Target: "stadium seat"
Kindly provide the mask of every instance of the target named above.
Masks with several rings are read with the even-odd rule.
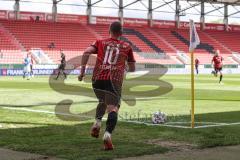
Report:
[[[0,20],[0,48],[4,55],[5,59],[1,59],[1,63],[22,63],[23,56],[21,52],[26,51],[32,48],[41,48],[49,57],[55,63],[59,63],[60,55],[58,50],[63,49],[67,59],[69,60],[82,54],[85,49],[97,39],[100,39],[109,37],[108,28],[109,30],[109,25],[91,25],[71,23],[34,22],[30,21],[22,21]],[[131,44],[135,52],[141,52],[144,54],[153,54],[160,53],[165,55],[164,58],[157,59],[145,58],[148,56],[142,56],[135,54],[138,62],[153,62],[165,64],[180,64],[184,63],[177,58],[177,52],[181,51],[188,54],[189,35],[189,31],[184,29],[155,28],[143,27],[136,27],[128,26],[124,28],[124,33],[122,39],[123,40]],[[235,32],[204,31],[198,31],[201,43],[195,51],[201,62],[209,65],[213,50],[218,49],[224,55],[226,64],[237,63],[232,59],[231,54],[233,51],[240,52],[240,47],[238,43],[240,39]],[[6,54],[12,54],[11,56],[7,56]],[[232,41],[233,38],[236,41]]]

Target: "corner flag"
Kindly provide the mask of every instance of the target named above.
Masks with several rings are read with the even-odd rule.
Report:
[[[191,127],[194,128],[195,124],[195,88],[194,81],[195,83],[194,72],[194,49],[200,44],[200,40],[196,30],[195,24],[194,24],[193,20],[190,20],[189,26],[190,30],[190,40],[189,51],[191,55]]]
[[[196,30],[195,24],[194,24],[193,20],[190,20],[189,26],[190,28],[190,39],[189,52],[193,52],[196,47],[200,44],[200,40]]]

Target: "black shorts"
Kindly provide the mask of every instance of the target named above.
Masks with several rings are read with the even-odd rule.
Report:
[[[94,92],[100,103],[102,103],[102,102],[108,105],[115,105],[119,107],[120,107],[120,103],[122,87],[122,84],[118,83],[115,83],[110,80],[94,80],[96,81],[92,81],[92,85]]]
[[[65,70],[65,66],[67,65],[64,64],[60,64],[59,69],[61,70]]]
[[[216,73],[222,71],[222,67],[219,68],[215,67],[214,69]]]

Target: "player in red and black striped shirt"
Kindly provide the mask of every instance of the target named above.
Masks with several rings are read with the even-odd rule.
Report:
[[[215,52],[215,55],[212,59],[212,64],[214,68],[214,74],[216,77],[219,71],[220,75],[220,78],[219,83],[222,83],[223,73],[222,74],[223,61],[223,57],[219,55],[220,53],[219,49],[218,51],[217,49]]]
[[[92,84],[95,94],[99,101],[96,111],[96,122],[93,126],[90,134],[94,137],[98,137],[100,130],[102,117],[104,116],[106,109],[108,113],[108,117],[106,123],[106,129],[103,137],[105,150],[112,150],[113,148],[111,137],[112,132],[115,127],[117,122],[118,112],[120,105],[121,92],[124,74],[126,67],[126,61],[128,66],[128,71],[132,72],[135,71],[135,61],[132,50],[131,46],[127,43],[118,39],[122,34],[122,27],[120,22],[113,22],[110,26],[109,30],[110,38],[95,41],[91,46],[87,48],[83,55],[81,66],[81,72],[78,78],[81,82],[85,74],[85,67],[88,61],[90,54],[97,54],[97,58],[93,73],[92,80]]]
[[[200,62],[198,58],[196,58],[195,61],[195,65],[196,73],[199,74],[199,66]]]

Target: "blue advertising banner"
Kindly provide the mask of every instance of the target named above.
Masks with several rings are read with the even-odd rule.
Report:
[[[22,76],[23,74],[23,70],[21,69],[0,69],[0,75],[3,76]],[[58,70],[54,69],[33,69],[34,76],[35,75],[46,75],[57,74],[58,72]],[[80,74],[80,69],[76,69],[74,70],[65,70],[66,73],[72,75],[76,75]],[[87,68],[86,70],[86,74],[91,74],[93,72],[93,68]]]

